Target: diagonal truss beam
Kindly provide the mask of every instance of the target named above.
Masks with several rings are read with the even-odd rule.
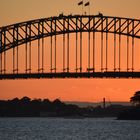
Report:
[[[94,15],[87,16],[85,15],[76,15],[72,16],[52,17],[49,18],[39,19],[15,24],[3,27],[0,28],[0,52],[6,51],[14,46],[16,40],[16,44],[20,45],[25,43],[29,41],[31,41],[44,37],[62,34],[74,32],[106,32],[111,33],[128,36],[132,36],[135,38],[140,38],[140,20],[127,18],[114,17]],[[14,32],[15,28],[18,28],[18,39],[17,41],[15,37],[13,34],[13,30]],[[132,23],[135,26],[131,27]],[[129,33],[127,29],[127,28],[129,28]],[[68,27],[70,28],[68,30],[67,26]]]

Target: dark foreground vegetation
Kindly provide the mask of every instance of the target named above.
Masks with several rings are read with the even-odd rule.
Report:
[[[0,117],[71,117],[75,118],[80,117],[116,117],[124,110],[129,108],[131,107],[128,107],[120,105],[111,105],[105,108],[101,107],[102,106],[92,107],[90,106],[82,108],[76,105],[70,104],[66,104],[58,99],[51,101],[47,99],[42,100],[40,99],[36,99],[32,100],[28,97],[24,97],[20,99],[16,98],[15,98],[11,100],[0,100]]]
[[[135,106],[137,107],[134,107],[130,109],[125,110],[119,114],[117,118],[121,120],[140,120],[140,106]]]
[[[133,105],[133,107],[129,109],[126,109],[124,110],[120,113],[119,114],[117,118],[123,120],[140,120],[140,91],[139,91],[135,92],[135,93],[130,99],[130,101]]]

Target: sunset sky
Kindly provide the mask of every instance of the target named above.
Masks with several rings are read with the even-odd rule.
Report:
[[[16,97],[28,96],[32,98],[48,98],[52,100],[59,98],[64,101],[85,101],[94,102],[101,101],[104,96],[107,100],[116,101],[129,101],[129,98],[133,95],[135,91],[140,90],[140,79],[48,79],[38,79],[36,80],[4,80],[0,81],[0,99],[10,99]],[[71,14],[81,14],[81,8],[76,5],[81,0],[37,0],[1,0],[0,5],[0,26],[10,25],[11,24],[29,20],[34,19],[43,18],[51,16],[56,16],[63,12],[66,15]],[[140,0],[90,0],[91,5],[90,10],[91,14],[96,14],[101,11],[105,15],[110,16],[127,17],[140,19]],[[87,11],[86,7],[83,11]]]

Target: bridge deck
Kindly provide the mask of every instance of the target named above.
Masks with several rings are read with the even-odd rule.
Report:
[[[85,72],[81,73],[77,72],[76,74],[76,72],[70,73],[66,72],[56,73],[28,73],[26,74],[27,73],[13,74],[1,74],[0,76],[0,80],[5,79],[28,79],[45,78],[49,78],[47,79],[54,78],[140,78],[140,72],[115,72],[111,71],[109,72],[91,72],[93,73]]]

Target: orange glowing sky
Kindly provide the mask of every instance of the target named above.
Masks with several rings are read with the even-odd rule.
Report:
[[[112,101],[128,101],[135,91],[140,90],[140,84],[139,86],[140,80],[138,79],[80,79],[49,79],[51,80],[45,79],[36,80],[6,80],[0,81],[0,99],[8,99],[16,97],[28,96],[32,98],[48,98],[52,100],[56,98],[60,98],[61,100],[70,101],[91,101],[89,102],[101,101],[104,96]],[[28,20],[57,15],[62,12],[65,14],[71,14],[69,13],[80,14],[81,12],[81,8],[77,6],[78,0],[58,0],[60,1],[52,0],[39,0],[41,1],[31,0],[1,0],[0,7],[0,15],[1,19],[0,22],[0,26],[7,25],[14,23]],[[140,8],[139,9],[140,1],[138,0],[106,0],[90,0],[91,4],[91,14],[97,14],[100,10],[104,15],[113,16],[119,16],[124,17],[139,18]],[[84,9],[85,12],[88,9]]]

